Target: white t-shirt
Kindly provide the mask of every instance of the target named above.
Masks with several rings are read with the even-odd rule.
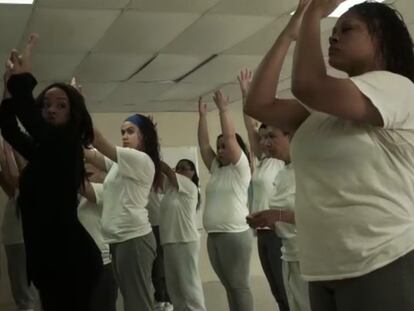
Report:
[[[149,216],[149,220],[152,226],[159,226],[160,210],[160,205],[164,195],[165,190],[161,190],[155,191],[152,189],[149,196],[149,200],[147,205],[146,208],[148,210]],[[166,177],[164,177],[164,186],[165,188],[165,183]]]
[[[161,203],[160,216],[160,236],[161,244],[189,242],[195,241],[199,239],[199,234],[197,228],[196,212],[198,201],[198,190],[196,186],[189,178],[179,174],[176,174],[179,188],[177,191],[170,183],[166,183],[166,193]]]
[[[94,190],[97,201],[97,203],[93,203],[83,197],[81,197],[78,207],[78,218],[80,222],[91,236],[94,240],[97,246],[101,252],[104,265],[111,263],[111,259],[109,246],[104,240],[102,233],[101,217],[102,215],[102,205],[103,185],[101,184],[91,183]]]
[[[274,180],[274,189],[269,204],[271,209],[277,209],[295,212],[295,194],[296,190],[294,170],[291,163],[282,168]],[[276,233],[282,240],[282,259],[286,261],[299,261],[298,256],[297,237],[296,239],[297,234],[296,225],[283,222],[276,222]]]
[[[2,240],[4,245],[9,245],[20,244],[24,243],[23,233],[21,220],[21,216],[19,217],[17,213],[17,206],[16,201],[17,195],[13,198],[9,199],[6,204],[3,216],[2,231]]]
[[[272,194],[273,190],[273,183],[276,177],[279,172],[284,166],[284,162],[278,159],[274,158],[265,158],[259,161],[257,166],[256,166],[251,179],[252,192],[251,209],[251,213],[253,213],[268,209],[269,207],[269,199]]]
[[[206,187],[206,201],[203,219],[204,227],[208,233],[219,232],[243,232],[249,228],[246,222],[246,217],[249,213],[247,203],[248,189],[251,177],[251,173],[248,160],[245,154],[241,152],[240,160],[235,165],[231,164],[220,167],[219,162],[215,159],[210,167],[211,176]]]
[[[117,155],[117,163],[106,158],[106,164],[108,172],[104,182],[102,222],[102,226],[105,242],[110,244],[117,243],[148,234],[152,231],[148,218],[148,212],[146,208],[155,173],[155,166],[151,159],[146,153],[130,148],[116,147]]]
[[[293,137],[292,146],[292,154],[296,177],[296,223],[298,230],[298,243],[301,268],[305,278],[310,281],[340,279],[361,276],[386,265],[414,249],[414,84],[405,77],[385,71],[378,71],[351,78],[351,80],[379,111],[384,121],[384,128],[376,127],[344,120],[324,113],[313,112],[301,126]]]

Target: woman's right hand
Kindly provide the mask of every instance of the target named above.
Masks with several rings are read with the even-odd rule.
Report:
[[[35,46],[39,36],[37,34],[33,33],[32,33],[29,38],[28,42],[22,54],[20,56],[17,50],[12,50],[10,60],[12,62],[13,66],[13,74],[28,73],[30,73],[32,69],[32,52]]]
[[[312,0],[299,0],[298,6],[295,12],[288,23],[283,32],[285,35],[289,37],[292,41],[296,41],[299,36],[299,33],[303,18],[304,14],[309,6]]]
[[[198,102],[199,115],[202,116],[206,116],[207,114],[207,104],[202,101],[202,97],[200,95]]]

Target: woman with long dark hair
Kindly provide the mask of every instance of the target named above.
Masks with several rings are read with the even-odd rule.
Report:
[[[93,141],[93,128],[91,118],[86,108],[83,96],[74,88],[64,83],[56,83],[49,86],[35,100],[31,94],[37,82],[31,73],[31,53],[38,36],[32,35],[23,54],[19,56],[16,50],[12,52],[10,60],[13,66],[8,66],[10,75],[7,82],[7,89],[10,93],[2,102],[0,114],[0,124],[3,137],[29,162],[20,175],[18,205],[21,212],[27,259],[28,277],[38,289],[44,310],[89,310],[90,298],[102,266],[99,249],[77,218],[78,192],[82,187],[85,174],[83,162],[83,148]],[[18,125],[16,116],[24,127],[28,134],[21,131]]]
[[[87,160],[100,169],[107,172],[104,182],[102,222],[102,228],[105,241],[110,245],[114,273],[119,285],[124,302],[124,311],[152,311],[154,306],[154,299],[151,275],[152,268],[156,253],[156,243],[149,220],[147,206],[151,189],[159,189],[162,183],[161,166],[158,137],[156,127],[151,118],[136,113],[127,118],[121,125],[122,147],[112,145],[96,128],[93,145],[97,150],[90,149],[85,152]]]

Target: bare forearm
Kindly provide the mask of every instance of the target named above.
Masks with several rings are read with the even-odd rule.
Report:
[[[162,161],[161,162],[161,168],[162,172],[166,175],[170,183],[177,189],[178,189],[178,183],[176,175],[176,173],[171,169],[169,165]]]
[[[258,113],[269,105],[273,105],[281,71],[287,52],[292,42],[291,38],[283,33],[277,38],[274,44],[260,64],[255,74],[246,99],[245,112],[254,118]]]
[[[93,203],[97,203],[97,199],[95,193],[95,192],[91,184],[88,180],[85,180],[84,185],[85,186],[81,188],[79,192],[84,197],[89,201]]]
[[[115,162],[117,162],[117,155],[116,146],[112,145],[106,138],[101,135],[95,135],[95,138],[93,143],[95,148],[104,156]]]
[[[308,90],[313,90],[317,84],[323,83],[323,79],[327,76],[321,45],[320,28],[320,17],[317,12],[310,9],[305,13],[297,44],[295,49],[294,62],[292,74],[292,90],[296,97],[304,102],[308,105],[310,103],[306,102]]]
[[[103,155],[95,149],[84,149],[84,155],[86,162],[87,162],[93,165],[99,169],[103,171],[107,171],[106,166],[105,159]]]
[[[210,147],[210,145],[208,129],[207,117],[205,116],[201,116],[199,117],[198,132],[198,140],[200,148]]]
[[[260,139],[256,125],[256,123],[254,119],[249,116],[245,114],[243,114],[244,123],[247,131],[250,146],[251,150],[256,157],[260,158],[262,152],[260,146]]]

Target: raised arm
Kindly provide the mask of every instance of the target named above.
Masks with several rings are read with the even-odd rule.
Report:
[[[206,104],[202,102],[202,98],[200,97],[198,102],[199,110],[198,138],[199,147],[202,159],[207,168],[210,170],[213,161],[216,157],[216,155],[212,148],[210,144],[209,137],[207,119],[207,108]]]
[[[35,147],[35,145],[31,137],[30,137],[25,133],[21,130],[17,122],[15,112],[15,103],[9,92],[7,87],[7,83],[12,73],[13,68],[11,60],[6,63],[6,67],[4,75],[4,89],[3,100],[0,107],[0,125],[2,136],[13,146],[14,150],[16,150],[26,158],[30,160],[33,154]]]
[[[173,186],[174,188],[178,190],[179,187],[176,174],[173,170],[169,165],[162,161],[161,162],[161,170],[164,175],[167,176],[168,180]]]
[[[292,42],[297,39],[300,26],[304,13],[311,0],[300,0],[297,9],[288,24],[276,40],[274,44],[260,64],[255,74],[248,93],[245,108],[245,112],[252,117],[268,125],[273,126],[291,132],[295,131],[310,114],[296,99],[279,99],[275,97],[282,67],[289,48]]]
[[[236,133],[233,121],[231,117],[229,107],[228,98],[224,96],[220,89],[215,92],[213,99],[216,105],[219,110],[220,120],[223,138],[226,149],[229,151],[230,160],[232,164],[236,164],[239,161],[242,151],[237,141],[236,137]]]
[[[258,158],[261,158],[262,152],[260,145],[260,138],[258,130],[257,121],[252,118],[245,113],[243,113],[243,117],[248,136],[250,148],[253,154]],[[246,105],[247,94],[251,81],[252,75],[252,71],[246,69],[240,72],[238,79],[242,95],[243,109]]]
[[[374,126],[383,126],[383,121],[380,113],[371,102],[357,87],[350,79],[340,79],[328,76],[321,48],[320,25],[321,19],[329,15],[343,0],[313,0],[305,14],[298,41],[295,51],[295,57],[292,80],[292,90],[296,97],[309,107],[317,111],[320,111],[340,118],[363,123],[367,123]],[[352,28],[349,31],[359,31]],[[367,40],[371,39],[367,35]]]
[[[98,150],[93,148],[91,149],[84,148],[84,155],[86,162],[87,162],[93,165],[99,169],[103,171],[107,171],[105,160],[105,158]]]
[[[20,56],[17,50],[13,50],[11,54],[11,61],[13,64],[13,71],[7,85],[14,102],[14,108],[16,115],[26,130],[34,140],[39,141],[52,137],[53,132],[41,116],[40,110],[36,107],[32,92],[37,83],[31,72],[32,67],[31,60],[33,50],[38,38],[38,34],[31,34],[28,43]]]

